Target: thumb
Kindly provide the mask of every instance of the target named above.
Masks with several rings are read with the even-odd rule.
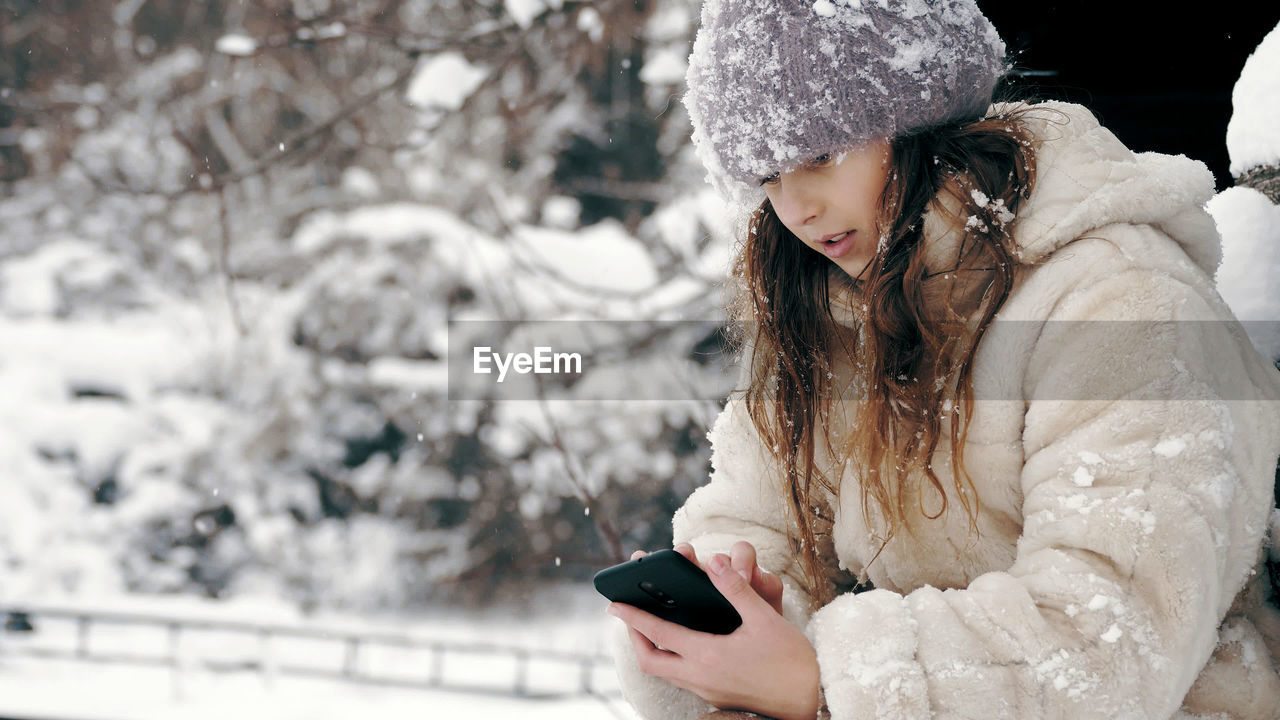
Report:
[[[748,580],[732,568],[730,558],[723,554],[716,554],[710,559],[708,575],[713,584],[745,620],[747,616],[756,614],[763,610],[773,611],[768,603],[757,593]]]

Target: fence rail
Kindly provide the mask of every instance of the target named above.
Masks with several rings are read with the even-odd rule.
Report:
[[[183,673],[198,668],[214,672],[259,672],[268,683],[275,675],[335,680],[367,685],[415,689],[438,689],[543,698],[581,696],[612,698],[620,696],[614,683],[597,681],[597,673],[613,679],[612,661],[604,655],[482,642],[442,641],[409,634],[204,618],[168,617],[158,614],[0,603],[5,632],[0,634],[0,652],[52,659],[68,659],[91,663],[170,667],[177,687]],[[106,626],[151,628],[167,636],[166,651],[158,653],[106,651],[94,649],[95,631]],[[197,633],[218,633],[225,639],[255,640],[256,652],[237,659],[199,657],[184,648],[184,639]],[[469,682],[450,677],[449,664],[465,665],[461,658],[503,658],[509,661],[509,682]],[[342,660],[329,666],[274,660],[281,643],[291,640],[331,644]],[[424,663],[419,673],[373,673],[363,667],[370,655],[387,650],[416,653]],[[33,641],[44,636],[40,629],[57,622],[74,624],[74,640],[51,646]],[[558,667],[556,690],[533,682],[530,676],[531,667],[547,668]],[[574,677],[573,683],[564,683],[570,672]],[[25,635],[29,641],[14,642]]]

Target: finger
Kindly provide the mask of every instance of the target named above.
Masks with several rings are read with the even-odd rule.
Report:
[[[633,628],[628,628],[628,632],[637,662],[642,672],[659,677],[665,677],[678,675],[678,671],[674,664],[678,662],[679,656],[657,647],[651,640]]]
[[[631,554],[630,559],[634,560],[640,557],[642,557],[648,554],[645,550],[636,550]]]
[[[767,597],[772,596],[780,597],[783,590],[783,584],[779,576],[762,569],[757,566],[757,571],[752,584],[761,594]]]
[[[782,613],[782,597],[784,588],[780,577],[757,566],[751,584],[758,594],[764,599],[780,614]]]
[[[746,541],[736,541],[730,550],[731,564],[732,568],[750,582],[754,576],[757,565],[756,553],[754,547]]]
[[[733,569],[730,557],[717,553],[709,562],[710,571],[709,576],[715,586],[734,607],[746,622],[749,617],[759,615],[764,612],[773,612],[773,608],[751,585],[749,581]]]
[[[613,602],[605,611],[621,620],[631,628],[640,632],[653,644],[679,654],[683,654],[682,649],[688,647],[692,641],[697,640],[696,636],[705,634],[662,619],[628,604]]]
[[[628,626],[627,630],[630,641],[637,656],[643,651],[647,649],[658,649],[651,641],[638,631]]]
[[[674,550],[688,559],[705,572],[705,569],[699,561],[692,545],[686,542],[682,542],[674,546]]]

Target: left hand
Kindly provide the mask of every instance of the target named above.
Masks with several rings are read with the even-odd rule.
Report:
[[[747,578],[734,569],[728,556],[717,553],[708,563],[710,580],[740,614],[743,624],[728,636],[694,631],[626,604],[612,602],[607,611],[627,623],[640,670],[691,691],[718,708],[748,710],[783,720],[813,720],[819,708],[819,671],[815,651],[802,632],[786,620],[752,588]]]

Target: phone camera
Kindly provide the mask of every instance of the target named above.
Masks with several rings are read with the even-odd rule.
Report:
[[[650,581],[643,581],[638,585],[641,589],[667,607],[675,607],[676,601]]]

